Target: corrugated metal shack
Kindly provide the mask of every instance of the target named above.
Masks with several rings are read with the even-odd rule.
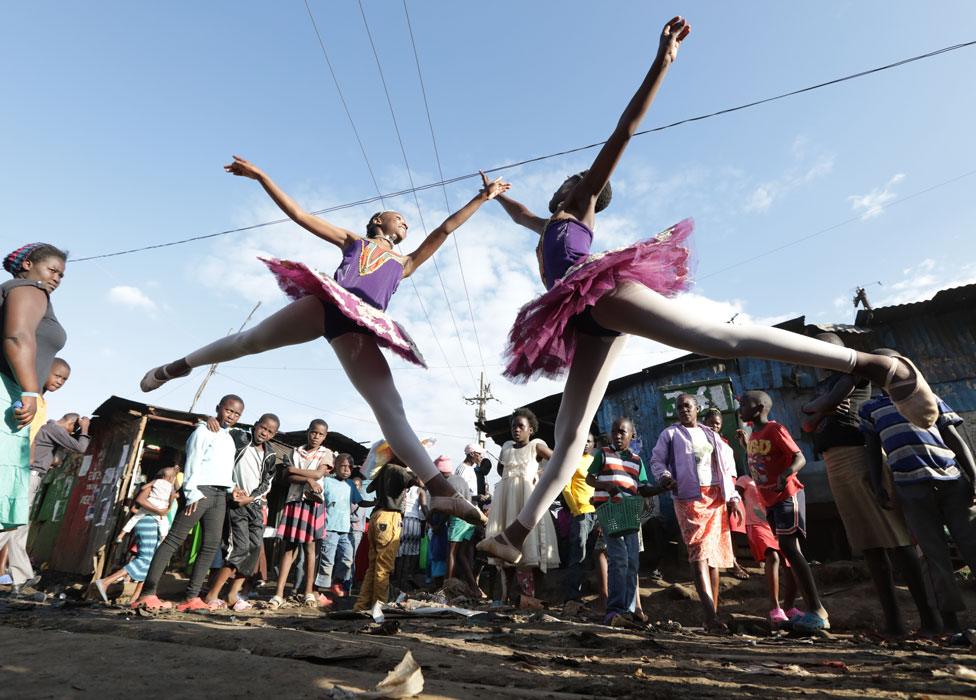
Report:
[[[824,375],[813,369],[771,361],[749,359],[724,361],[691,353],[611,381],[592,427],[596,433],[608,431],[614,418],[625,414],[634,420],[641,452],[646,458],[664,427],[675,421],[674,402],[679,393],[697,394],[703,407],[716,406],[724,413],[723,431],[735,448],[739,471],[744,474],[745,456],[733,437],[739,425],[734,397],[751,388],[768,392],[774,401],[773,418],[787,426],[809,461],[800,476],[807,489],[808,517],[811,523],[808,549],[819,558],[849,557],[849,549],[828,488],[824,463],[815,458],[809,436],[801,431],[801,406],[817,395],[817,384]],[[926,375],[935,390],[968,421],[965,431],[971,445],[976,439],[976,284],[942,291],[929,301],[858,312],[855,325],[832,324],[808,325],[802,316],[777,325],[781,329],[811,335],[828,331],[840,334],[848,345],[862,351],[884,346],[895,348],[912,358]],[[562,394],[555,394],[528,404],[541,420],[540,436],[552,445],[553,426]],[[510,438],[507,415],[487,421],[482,429],[499,444]]]
[[[113,396],[96,409],[90,432],[91,442],[85,455],[70,454],[59,468],[52,470],[52,477],[43,487],[40,506],[32,526],[29,547],[33,558],[46,569],[69,574],[98,576],[124,559],[123,547],[115,546],[114,539],[126,518],[126,508],[142,483],[154,476],[160,447],[169,446],[184,451],[186,440],[203,415],[157,407]],[[360,461],[366,456],[367,448],[340,433],[330,432],[326,444],[335,451],[350,452]],[[305,431],[296,431],[291,433],[280,433],[271,448],[281,452],[303,443]],[[269,499],[273,517],[275,504]]]

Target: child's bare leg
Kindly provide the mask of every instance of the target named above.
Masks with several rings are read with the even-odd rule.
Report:
[[[457,552],[459,546],[459,542],[450,542],[449,547],[447,567],[447,578],[455,578],[455,571]]]
[[[132,595],[131,600],[136,601],[141,597],[144,584],[144,580],[139,582],[137,582]]]
[[[781,570],[785,575],[781,575],[783,583],[783,607],[785,611],[795,607],[796,599],[799,589],[799,581],[792,569],[784,566]]]
[[[321,301],[316,297],[308,296],[291,303],[257,324],[254,328],[222,338],[181,358],[157,369],[154,374],[157,380],[185,375],[193,368],[231,360],[285,346],[309,342],[323,336],[324,313]]]
[[[597,612],[605,613],[608,599],[608,560],[605,549],[597,552],[597,559],[599,579],[599,594]]]
[[[712,322],[689,314],[680,304],[638,283],[626,282],[600,300],[593,308],[593,318],[604,327],[658,341],[675,347],[718,358],[751,357],[793,363],[864,376],[880,387],[885,384],[892,358],[857,351],[780,329],[758,326],[742,326]],[[904,363],[897,363],[894,380],[908,380],[913,373]],[[896,400],[902,398],[912,390],[908,385],[900,396],[891,396]]]
[[[233,605],[238,602],[241,590],[246,580],[246,577],[235,573],[235,575],[231,582],[231,583],[227,596],[227,603]]]
[[[209,603],[214,601],[219,598],[220,591],[235,572],[234,568],[223,566],[214,577],[210,588],[204,600]]]
[[[711,582],[711,587],[714,609],[717,614],[719,605],[720,587],[719,585],[720,581],[720,573],[718,567],[709,567],[709,571]]]
[[[901,574],[906,582],[920,616],[921,631],[925,633],[936,634],[942,631],[942,622],[937,611],[930,603],[927,595],[921,563],[914,546],[903,546],[890,549],[888,553],[891,561]]]
[[[770,597],[770,610],[774,610],[780,607],[779,596],[779,567],[780,563],[778,553],[769,547],[765,552],[765,558],[764,562],[765,572],[765,576]]]
[[[290,544],[285,545],[279,561],[279,570],[275,596],[279,598],[284,598],[284,592],[291,569],[294,562],[297,547]]]
[[[705,618],[705,626],[708,627],[716,620],[716,605],[714,601],[711,576],[707,562],[703,560],[691,562],[691,570],[694,583]]]
[[[625,344],[625,337],[604,338],[578,333],[576,352],[568,375],[555,426],[554,451],[542,475],[516,520],[505,528],[504,534],[515,547],[520,548],[531,529],[538,523],[574,472],[584,448],[588,429],[603,398],[612,373],[613,363]]]
[[[801,590],[809,612],[813,613],[826,620],[829,615],[822,605],[813,575],[808,563],[800,549],[796,535],[778,535],[782,553],[788,560]]]
[[[313,593],[317,566],[317,543],[313,540],[305,543],[305,554],[304,561],[305,565],[304,588],[304,594],[308,595]]]
[[[863,555],[873,582],[885,620],[885,633],[896,635],[904,634],[906,630],[904,622],[901,617],[896,598],[891,568],[886,552],[883,548],[868,548],[863,551]]]
[[[102,584],[107,587],[122,579],[127,575],[127,571],[123,568],[101,579]]]

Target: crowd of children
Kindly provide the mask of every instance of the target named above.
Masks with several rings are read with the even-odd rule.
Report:
[[[280,425],[275,414],[264,413],[249,431],[236,427],[245,406],[239,396],[226,395],[217,406],[216,417],[194,429],[183,453],[169,446],[160,451],[153,476],[139,490],[117,541],[132,537],[134,555],[121,569],[94,582],[98,594],[107,601],[112,585],[128,579],[136,583],[135,604],[151,608],[171,607],[155,594],[168,563],[199,524],[199,549],[180,610],[248,609],[254,604],[258,562],[266,553],[264,530],[271,524],[276,536],[271,570],[278,579],[270,608],[296,603],[326,610],[353,591],[354,579],[362,581],[353,607],[365,611],[396,593],[455,578],[472,599],[536,597],[540,577],[561,566],[565,570],[558,598],[581,601],[586,590],[585,572],[595,571],[596,608],[610,626],[645,621],[639,589],[639,552],[646,548],[650,579],[660,579],[659,564],[669,539],[658,495],[669,493],[677,536],[686,551],[706,630],[725,632],[719,606],[720,572],[735,565],[732,531],[744,532],[752,558],[764,567],[770,624],[805,632],[830,629],[830,621],[802,546],[807,533],[805,490],[799,474],[807,462],[793,435],[772,417],[777,411],[769,394],[751,389],[739,397],[737,438],[748,459],[737,472],[733,448],[722,434],[722,413],[712,408],[699,414],[699,398],[684,393],[675,399],[676,422],[660,433],[647,464],[634,449],[635,423],[624,415],[614,420],[607,436],[588,436],[586,448],[559,501],[566,512],[560,538],[553,517],[545,518],[527,535],[516,567],[500,559],[480,560],[473,545],[500,532],[504,523],[524,506],[553,452],[538,436],[538,418],[526,408],[513,412],[510,440],[501,447],[494,490],[487,487],[485,448],[472,443],[456,468],[446,455],[434,463],[458,494],[489,513],[487,528],[429,510],[425,485],[388,447],[384,457],[371,460],[368,487],[352,456],[327,449],[328,425],[322,418],[311,421],[302,447],[272,445]],[[847,376],[832,374],[823,382],[821,395],[805,407],[804,429],[813,433],[815,451],[825,456],[830,484],[853,551],[864,556],[884,617],[884,634],[898,635],[907,632],[893,597],[892,568],[897,569],[914,597],[923,634],[958,629],[963,607],[945,538],[947,529],[965,562],[976,569],[976,471],[972,453],[957,428],[962,419],[940,399],[937,424],[924,431],[902,417],[887,395]],[[282,504],[269,524],[267,497],[275,480],[284,481]],[[286,598],[292,576],[294,596]]]

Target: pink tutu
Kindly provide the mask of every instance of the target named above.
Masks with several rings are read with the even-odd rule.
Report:
[[[539,375],[554,379],[563,374],[572,361],[576,346],[576,334],[571,320],[624,281],[637,282],[666,296],[672,296],[688,287],[689,279],[689,251],[685,244],[693,229],[693,220],[686,219],[653,237],[629,246],[593,255],[573,267],[549,290],[521,308],[509,334],[504,375],[521,384]]]
[[[418,347],[403,327],[384,312],[368,304],[342,287],[333,279],[310,268],[303,263],[272,258],[259,257],[269,268],[275,276],[282,291],[294,300],[311,295],[335,306],[343,315],[374,336],[380,346],[388,349],[405,360],[425,368],[426,363]]]

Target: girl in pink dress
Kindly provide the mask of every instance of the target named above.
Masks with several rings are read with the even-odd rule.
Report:
[[[682,17],[675,17],[663,27],[654,63],[589,169],[566,179],[549,201],[550,218],[538,217],[520,203],[502,195],[497,198],[514,221],[540,235],[538,252],[543,280],[548,291],[521,309],[510,333],[505,374],[517,382],[542,374],[553,378],[569,370],[556,424],[553,456],[537,487],[517,518],[497,536],[482,541],[477,548],[513,563],[521,559],[521,544],[572,475],[590,425],[607,388],[614,361],[624,346],[626,334],[633,334],[701,354],[721,358],[753,357],[814,366],[866,377],[887,389],[902,414],[921,427],[931,426],[939,414],[936,400],[922,375],[909,360],[859,352],[775,328],[715,324],[689,315],[669,298],[689,285],[686,241],[692,230],[692,220],[684,220],[654,237],[622,249],[590,255],[596,213],[609,205],[611,194],[609,180],[626,147],[644,117],[691,27]]]
[[[263,258],[292,302],[251,329],[225,337],[174,361],[147,371],[140,385],[144,392],[155,390],[171,379],[188,375],[193,368],[223,362],[285,346],[310,342],[324,336],[333,347],[350,381],[370,406],[385,438],[392,448],[423,481],[432,495],[430,507],[478,524],[487,521],[481,511],[459,495],[434,466],[406,419],[403,406],[388,363],[380,351],[381,346],[420,366],[426,366],[417,347],[405,330],[384,312],[401,279],[408,277],[437,251],[451,233],[469,219],[482,204],[510,188],[500,178],[491,182],[482,174],[483,188],[476,196],[432,231],[414,252],[401,256],[393,247],[406,238],[408,226],[402,215],[393,211],[377,212],[369,221],[363,237],[306,212],[255,165],[238,156],[224,169],[231,174],[256,180],[291,219],[321,239],[340,248],[343,257],[333,279],[299,262]]]

